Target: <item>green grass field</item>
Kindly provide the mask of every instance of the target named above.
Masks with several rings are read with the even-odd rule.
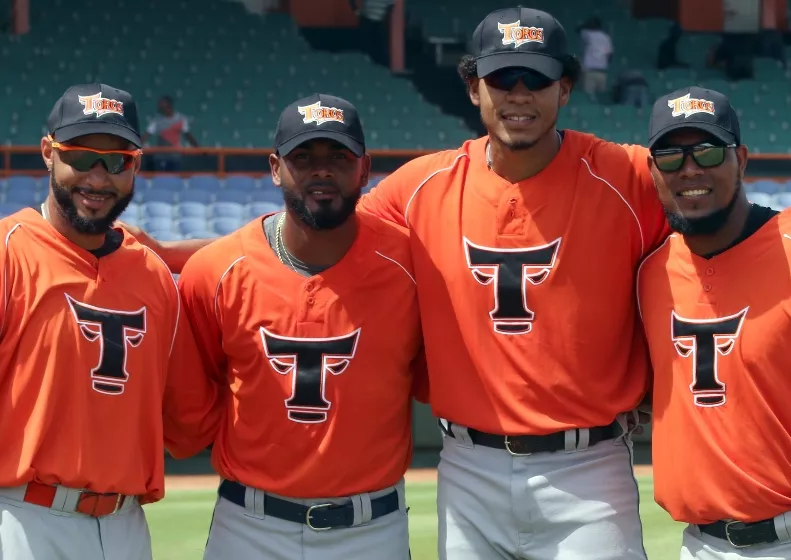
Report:
[[[182,490],[168,489],[167,497],[159,503],[145,506],[151,530],[155,560],[201,560],[216,495],[216,490]],[[678,560],[682,526],[676,523],[653,502],[653,483],[651,477],[639,477],[641,500],[641,513],[644,527],[645,545],[649,560]],[[412,558],[416,560],[436,560],[436,485],[432,482],[412,482],[407,485],[407,501],[410,508],[409,514]]]

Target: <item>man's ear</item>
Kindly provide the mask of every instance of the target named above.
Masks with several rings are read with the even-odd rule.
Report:
[[[281,185],[281,161],[275,152],[269,155],[269,163],[271,171],[272,177],[273,182],[275,186],[280,187]]]

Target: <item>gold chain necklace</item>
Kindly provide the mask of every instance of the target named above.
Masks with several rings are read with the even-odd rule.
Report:
[[[298,272],[290,257],[290,256],[282,240],[282,228],[286,216],[285,211],[278,221],[276,228],[276,238],[275,242],[276,252],[279,259],[283,264],[288,264],[293,271]],[[282,246],[282,251],[286,256],[288,263],[284,259],[281,253],[281,248]]]

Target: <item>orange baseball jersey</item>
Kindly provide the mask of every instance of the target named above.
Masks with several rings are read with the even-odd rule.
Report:
[[[547,168],[533,177],[513,185],[493,172],[486,163],[486,137],[465,143],[460,149],[417,158],[389,176],[361,200],[360,209],[409,227],[434,411],[439,417],[480,430],[500,434],[542,434],[571,428],[610,424],[617,414],[638,405],[649,384],[648,359],[634,300],[634,280],[638,263],[667,235],[665,218],[654,189],[644,148],[611,144],[579,132],[566,131],[561,149]]]
[[[698,525],[731,518],[746,522],[767,519],[791,510],[791,474],[788,467],[791,454],[791,408],[788,403],[791,381],[791,212],[786,211],[774,217],[749,238],[709,260],[692,254],[680,235],[673,235],[641,265],[638,277],[638,296],[654,370],[652,439],[655,494],[657,502],[677,520]]]
[[[0,427],[0,487],[14,487],[33,481],[101,492],[140,496],[143,503],[159,500],[164,494],[164,439],[175,456],[190,456],[210,444],[217,429],[219,386],[206,378],[173,278],[160,258],[126,234],[117,249],[99,258],[65,239],[37,211],[26,209],[0,221],[0,258],[3,268],[0,284],[3,293],[0,332]]]
[[[420,362],[422,344],[416,293],[406,232],[395,225],[363,214],[355,243],[339,263],[312,277],[302,276],[280,262],[267,241],[260,218],[197,252],[186,264],[178,282],[205,361],[214,374],[225,378],[231,393],[213,452],[214,468],[225,478],[274,493],[297,498],[345,496],[392,486],[404,475],[411,458],[411,395],[417,383],[410,366]]]

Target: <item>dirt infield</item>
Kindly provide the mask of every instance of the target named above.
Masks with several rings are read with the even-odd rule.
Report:
[[[215,475],[175,475],[166,477],[166,490],[212,490],[216,489],[219,483],[219,477]],[[412,469],[408,471],[405,478],[407,482],[432,482],[436,481],[437,474],[436,469],[425,468],[427,469]],[[636,476],[649,476],[653,473],[651,465],[635,465],[635,472]]]

